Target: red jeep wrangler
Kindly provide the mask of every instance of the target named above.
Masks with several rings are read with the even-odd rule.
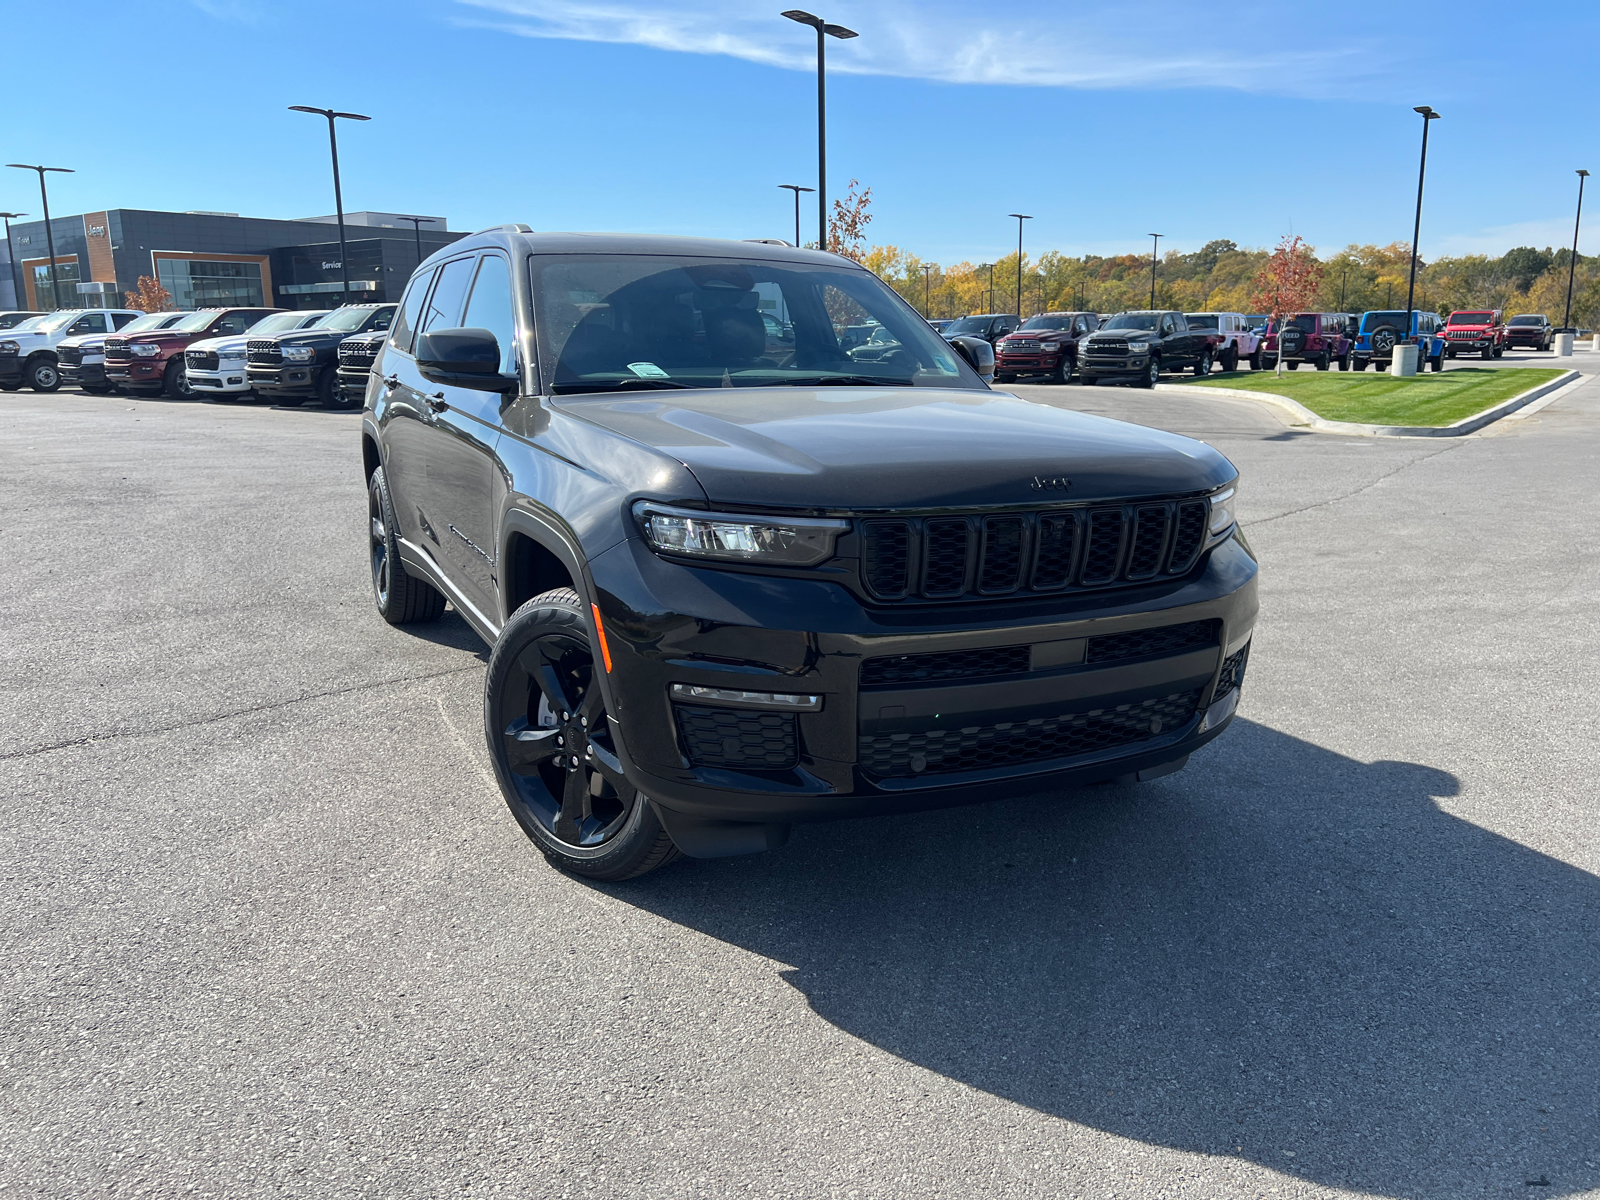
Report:
[[[1301,362],[1310,362],[1319,370],[1327,370],[1332,363],[1337,363],[1341,371],[1350,370],[1353,342],[1351,336],[1351,318],[1349,314],[1301,313],[1288,317],[1281,332],[1271,322],[1261,344],[1261,369],[1270,369],[1275,366],[1281,349],[1284,363],[1291,371],[1297,369]]]
[[[1506,328],[1502,311],[1497,310],[1489,311],[1478,310],[1453,312],[1448,319],[1443,334],[1446,345],[1446,357],[1453,358],[1468,351],[1477,351],[1486,359],[1502,357],[1506,346]]]

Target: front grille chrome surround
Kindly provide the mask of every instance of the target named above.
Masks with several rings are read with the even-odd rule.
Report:
[[[860,523],[861,580],[868,594],[877,601],[940,601],[1134,585],[1189,573],[1204,547],[1209,502],[1200,498],[1019,513],[943,515],[918,518],[867,518]]]

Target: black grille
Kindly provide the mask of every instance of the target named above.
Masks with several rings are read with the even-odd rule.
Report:
[[[917,599],[944,600],[1135,583],[1189,572],[1203,547],[1208,510],[1204,500],[982,516],[949,516],[865,521],[861,531],[861,575],[868,592],[879,600]]]
[[[1213,697],[1213,703],[1233,690],[1242,686],[1242,682],[1249,655],[1250,644],[1248,643],[1224,661]]]
[[[376,341],[351,342],[347,340],[338,346],[337,354],[339,365],[346,368],[357,369],[371,368],[382,342]]]
[[[130,343],[125,339],[108,339],[105,344],[105,358],[108,363],[126,363],[132,361],[133,357],[129,348]]]
[[[1129,344],[1125,339],[1095,339],[1087,342],[1087,353],[1098,355],[1124,355],[1128,352]]]
[[[268,339],[250,339],[247,344],[247,353],[248,363],[252,365],[281,365],[284,360],[281,346],[275,341]]]
[[[65,366],[81,366],[83,354],[82,348],[71,346],[58,346],[57,351],[58,364]]]
[[[673,705],[683,746],[691,765],[753,769],[783,769],[793,767],[797,761],[796,721],[794,714]]]
[[[1198,690],[1076,714],[943,731],[865,735],[858,742],[858,761],[863,770],[881,779],[968,771],[1069,758],[1148,740],[1179,728],[1193,717],[1200,695]]]
[[[862,661],[859,684],[863,687],[1000,676],[1025,673],[1030,669],[1031,650],[1028,645],[878,657]]]
[[[219,357],[216,351],[191,351],[185,353],[186,368],[195,370],[216,371],[219,367]]]
[[[1099,636],[1089,639],[1085,651],[1084,663],[1093,664],[1137,658],[1170,656],[1216,644],[1220,623],[1214,619],[1125,633]]]

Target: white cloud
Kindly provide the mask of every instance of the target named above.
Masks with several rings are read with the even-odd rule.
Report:
[[[1452,234],[1438,239],[1430,246],[1426,235],[1423,240],[1424,249],[1432,249],[1435,256],[1443,255],[1454,256],[1476,254],[1499,256],[1512,247],[1559,248],[1572,246],[1572,218],[1551,218],[1542,220],[1486,227],[1470,233]],[[1580,242],[1580,253],[1586,253],[1593,240],[1586,230]]]
[[[1370,99],[1390,56],[1381,43],[1354,38],[1284,38],[1281,49],[1265,33],[1282,14],[1276,6],[1240,3],[1224,13],[1213,6],[1132,2],[1074,6],[1076,12],[1039,0],[999,7],[918,0],[828,0],[826,17],[860,31],[861,38],[828,43],[831,71],[916,78],[950,83],[1077,88],[1220,88],[1305,97],[1349,96]],[[667,51],[729,56],[786,69],[806,70],[815,67],[814,33],[780,17],[778,2],[758,7],[747,0],[660,0],[457,0],[496,17],[470,22],[529,37],[641,45]]]

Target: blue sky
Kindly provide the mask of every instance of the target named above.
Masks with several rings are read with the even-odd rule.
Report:
[[[1264,246],[1293,231],[1328,253],[1346,243],[1409,240],[1420,123],[1411,106],[1428,102],[1445,116],[1433,125],[1422,246],[1424,257],[1570,242],[1577,166],[1600,172],[1600,116],[1591,105],[1600,68],[1600,3],[1315,5],[827,0],[821,15],[860,31],[858,40],[830,43],[829,189],[856,177],[874,190],[872,237],[944,263],[992,259],[1015,247],[1014,211],[1029,212],[1028,248],[1104,253],[1147,251],[1153,230],[1180,251],[1220,236]],[[52,211],[63,214],[111,207],[220,210],[280,218],[331,212],[325,134],[317,119],[284,111],[295,102],[367,112],[375,120],[340,131],[346,207],[447,215],[456,230],[520,220],[542,229],[630,230],[735,237],[792,236],[792,198],[778,183],[816,183],[814,34],[776,15],[787,4],[708,0],[83,0],[71,6],[8,4],[4,159],[76,167],[77,175],[52,177]],[[32,175],[0,171],[0,207],[38,214]],[[1581,249],[1600,254],[1600,194],[1594,212]]]

